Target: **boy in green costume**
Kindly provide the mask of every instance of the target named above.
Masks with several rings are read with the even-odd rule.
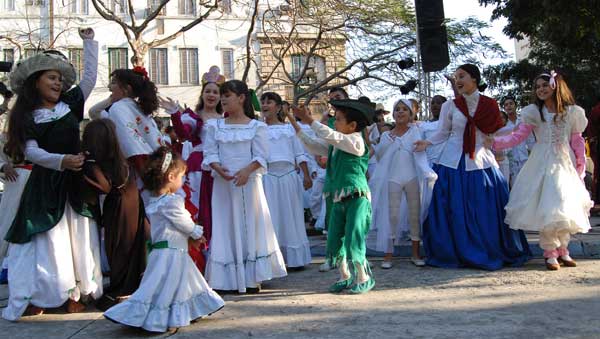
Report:
[[[306,124],[310,125],[318,139],[313,139],[302,131],[292,115],[287,114],[300,139],[311,153],[328,156],[326,181],[323,191],[326,197],[331,197],[333,201],[328,219],[327,260],[339,265],[340,279],[328,289],[332,292],[340,292],[347,288],[352,293],[364,293],[374,288],[375,282],[366,259],[366,238],[371,222],[371,214],[370,193],[366,177],[369,155],[367,143],[362,132],[371,122],[374,112],[372,108],[356,100],[344,99],[346,100],[333,100],[329,103],[335,108],[335,130],[312,119],[305,109],[294,107],[294,114]],[[353,263],[355,277],[351,275],[348,263]]]

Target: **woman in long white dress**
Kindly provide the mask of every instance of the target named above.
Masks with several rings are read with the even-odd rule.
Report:
[[[540,246],[544,251],[547,269],[558,270],[561,263],[572,268],[577,265],[569,255],[568,246],[571,234],[587,232],[590,228],[589,212],[593,204],[582,180],[585,173],[585,145],[581,135],[588,123],[583,109],[575,104],[570,91],[561,75],[553,72],[539,75],[534,81],[535,103],[524,108],[521,112],[522,122],[516,131],[509,135],[495,138],[493,144],[495,150],[510,148],[526,140],[532,131],[536,134],[536,142],[527,161],[519,173],[512,188],[506,210],[506,223],[514,229],[540,232]]]
[[[231,80],[221,86],[221,102],[228,117],[224,119],[212,119],[207,122],[208,130],[203,162],[203,166],[213,170],[214,182],[212,199],[213,217],[213,231],[210,254],[206,272],[210,286],[218,290],[235,290],[242,293],[259,291],[261,282],[287,275],[283,258],[275,234],[263,188],[262,179],[267,167],[268,147],[267,125],[253,118],[254,114],[247,85],[241,81]]]
[[[261,106],[265,121],[268,125],[268,139],[270,151],[268,157],[268,170],[263,179],[265,193],[274,228],[281,251],[288,268],[301,268],[311,263],[310,245],[307,236],[303,213],[303,192],[312,186],[312,181],[308,170],[307,159],[303,148],[295,134],[293,127],[289,124],[285,124],[279,117],[282,101],[280,96],[273,92],[265,92],[261,97]],[[302,181],[296,170],[296,165],[303,171]]]

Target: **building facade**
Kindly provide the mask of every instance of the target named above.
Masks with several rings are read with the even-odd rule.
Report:
[[[130,60],[133,55],[122,28],[117,23],[105,20],[98,13],[90,0],[0,0],[0,60],[13,61],[33,54],[38,50],[50,47],[62,51],[81,73],[83,65],[83,53],[81,40],[78,35],[78,28],[91,27],[95,30],[95,38],[99,43],[99,55],[98,76],[96,87],[87,103],[88,107],[108,96],[109,75],[115,69],[132,67]],[[227,79],[241,79],[246,63],[246,39],[250,25],[252,8],[229,0],[221,0],[219,9],[199,24],[163,45],[152,48],[145,54],[144,64],[152,81],[156,83],[160,95],[177,99],[183,104],[194,107],[200,94],[202,75],[213,65],[218,65]],[[166,37],[191,22],[205,11],[195,0],[170,0],[156,18],[149,23],[142,36],[145,42]],[[261,22],[257,22],[250,44],[254,53],[247,81],[250,87],[256,87],[260,82],[259,75],[267,74],[274,65],[269,55],[272,45],[261,39]],[[343,65],[345,53],[345,43],[342,39],[332,54],[311,58],[310,62],[315,62],[315,67],[323,76]],[[281,94],[284,99],[291,100],[294,93],[285,77],[275,76],[265,83],[263,90],[272,90]],[[135,20],[140,24],[162,0],[132,0]],[[127,0],[102,0],[112,12],[127,23],[131,22]],[[273,0],[260,3],[259,21],[263,10],[289,5],[285,0]],[[288,68],[299,67],[305,58],[299,52],[285,57]]]

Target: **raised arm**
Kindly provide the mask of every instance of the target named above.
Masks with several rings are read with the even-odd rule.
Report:
[[[96,84],[98,63],[98,42],[94,40],[94,31],[90,28],[80,30],[80,35],[83,40],[84,60],[84,68],[82,77],[80,81],[79,86],[83,94],[84,100],[88,98]]]

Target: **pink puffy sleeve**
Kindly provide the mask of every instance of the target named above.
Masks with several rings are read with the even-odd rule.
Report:
[[[570,145],[575,155],[576,161],[576,168],[577,172],[581,178],[585,177],[585,142],[583,138],[581,133],[572,133],[570,139]]]

